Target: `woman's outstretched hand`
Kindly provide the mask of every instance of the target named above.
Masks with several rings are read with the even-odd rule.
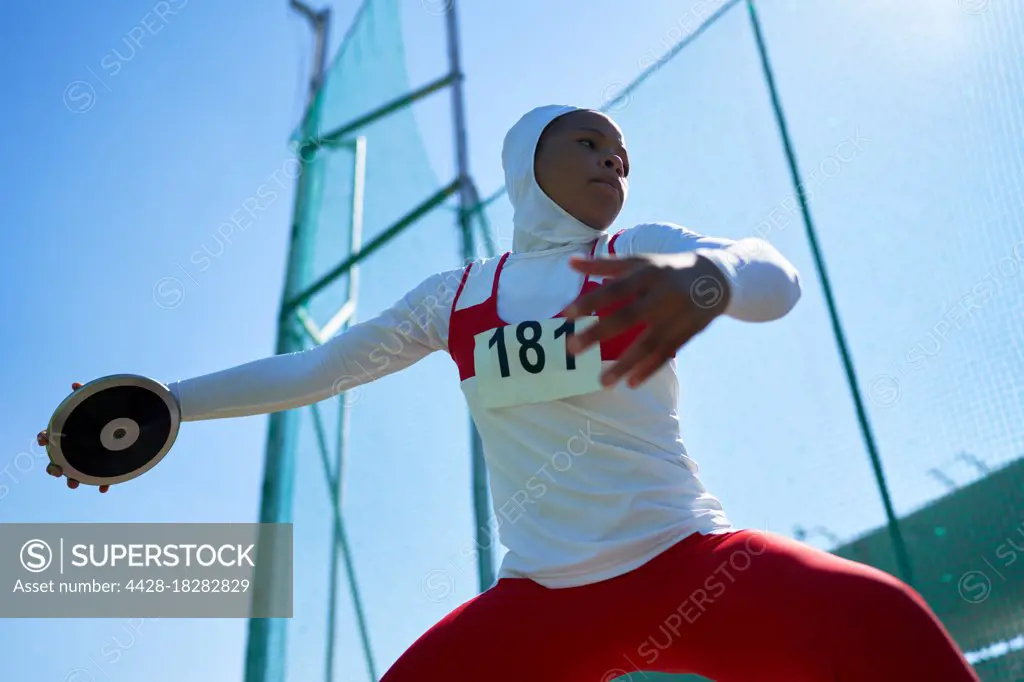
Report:
[[[51,463],[46,466],[47,473],[58,478],[65,476],[62,468],[55,464]],[[49,442],[47,430],[44,429],[37,434],[37,443],[41,446],[46,446]],[[79,481],[68,477],[66,481],[68,488],[75,489],[80,485]],[[101,493],[106,493],[109,489],[109,485],[102,485],[98,487]],[[72,391],[77,390],[83,386],[83,384],[76,382],[72,384]]]
[[[601,340],[613,337],[638,325],[643,325],[645,329],[615,363],[601,374],[601,383],[609,387],[626,376],[630,387],[637,387],[672,358],[680,348],[706,327],[727,308],[730,298],[729,285],[722,272],[712,261],[692,253],[597,258],[573,258],[571,264],[578,272],[610,279],[601,288],[580,297],[565,313],[568,320],[590,315],[596,310],[622,304],[616,312],[602,316],[599,321],[569,340],[568,350],[577,355]]]

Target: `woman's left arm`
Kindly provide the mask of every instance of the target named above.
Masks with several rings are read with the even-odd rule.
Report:
[[[624,242],[622,252],[629,255],[694,253],[712,262],[722,274],[728,288],[729,304],[722,314],[745,322],[767,322],[781,318],[791,311],[801,296],[801,286],[798,271],[775,247],[763,239],[750,237],[735,241],[726,238],[705,236],[680,226],[668,223],[652,223],[639,225],[623,233],[617,242]]]
[[[589,314],[594,310],[617,304],[623,307],[574,337],[568,349],[576,354],[604,338],[612,337],[640,323],[647,329],[601,378],[607,386],[628,375],[630,385],[637,386],[677,353],[680,348],[721,314],[747,322],[766,322],[784,317],[795,305],[801,294],[799,273],[769,242],[758,238],[732,240],[701,235],[678,225],[658,223],[639,225],[624,232],[616,241],[616,256],[608,258],[577,258],[572,263],[577,271],[615,280],[579,300],[566,314],[570,319]]]

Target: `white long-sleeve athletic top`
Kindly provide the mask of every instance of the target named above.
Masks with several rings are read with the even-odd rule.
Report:
[[[492,408],[483,405],[478,376],[465,376],[460,382],[483,445],[500,540],[507,550],[498,577],[525,577],[551,588],[588,584],[620,575],[641,565],[691,533],[721,533],[732,528],[718,500],[699,482],[697,464],[688,456],[680,435],[676,364],[672,360],[639,387],[616,386],[556,399]],[[484,304],[491,298],[499,257],[441,273],[428,277],[388,309],[311,350],[269,357],[211,374],[168,384],[181,408],[182,421],[237,417],[285,410],[315,403],[402,369],[437,351],[452,352],[449,343],[454,300],[458,291],[457,312]],[[544,126],[572,107],[541,107],[524,116],[508,134],[503,154],[510,197],[516,209],[513,252],[506,258],[497,283],[496,313],[505,324],[553,318],[577,297],[585,278],[568,264],[572,255],[607,254],[610,236],[579,223],[546,197],[533,178],[533,153]],[[721,269],[732,293],[725,315],[748,322],[767,322],[786,315],[800,297],[799,277],[792,265],[768,243],[758,239],[730,240],[705,236],[671,223],[647,223],[620,231],[614,243],[615,255],[692,252],[707,257]],[[453,361],[452,381],[460,381],[460,372]]]

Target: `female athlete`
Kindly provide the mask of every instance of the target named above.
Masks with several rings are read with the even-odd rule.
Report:
[[[276,356],[169,385],[186,421],[246,416],[308,405],[407,367],[435,351],[450,353],[484,447],[500,540],[507,549],[496,584],[459,607],[417,639],[384,676],[383,682],[431,682],[444,679],[497,681],[608,682],[616,678],[643,679],[642,671],[697,674],[722,682],[908,682],[977,682],[978,678],[932,611],[915,591],[890,575],[775,534],[732,527],[719,501],[704,488],[680,438],[675,353],[721,315],[749,322],[768,322],[788,314],[801,295],[798,273],[771,245],[760,239],[731,240],[707,237],[671,223],[643,224],[608,234],[628,194],[629,160],[619,127],[602,113],[568,106],[543,106],[528,113],[507,133],[502,158],[515,221],[512,252],[429,277],[386,311],[309,351]]]

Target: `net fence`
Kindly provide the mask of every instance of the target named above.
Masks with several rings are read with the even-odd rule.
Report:
[[[398,642],[410,641],[426,620],[439,620],[449,603],[425,599],[421,581],[444,559],[437,548],[455,547],[473,534],[468,521],[468,423],[465,411],[452,408],[460,397],[442,357],[431,357],[407,370],[354,389],[305,411],[291,456],[296,462],[294,510],[295,576],[295,616],[287,625],[287,680],[376,680],[400,653]],[[432,167],[417,126],[415,107],[403,106],[334,138],[331,144],[307,151],[310,190],[302,218],[308,246],[304,277],[309,286],[324,279],[355,252],[373,244],[452,181],[439,178]],[[310,325],[327,336],[346,327],[329,324],[351,299],[358,303],[345,324],[358,324],[389,307],[426,276],[457,264],[460,246],[451,202],[443,200],[347,273],[321,288],[304,306]],[[375,0],[363,3],[328,73],[315,104],[318,121],[315,131],[297,130],[294,143],[324,139],[386,107],[413,90],[406,73],[399,2]],[[399,334],[382,346],[364,370],[374,376],[406,340]],[[453,587],[464,600],[472,595],[475,566],[466,562],[466,579]],[[341,510],[343,535],[335,529],[335,498]],[[337,377],[341,388],[365,377]],[[453,430],[463,438],[450,443]],[[361,233],[353,244],[353,229]]]

